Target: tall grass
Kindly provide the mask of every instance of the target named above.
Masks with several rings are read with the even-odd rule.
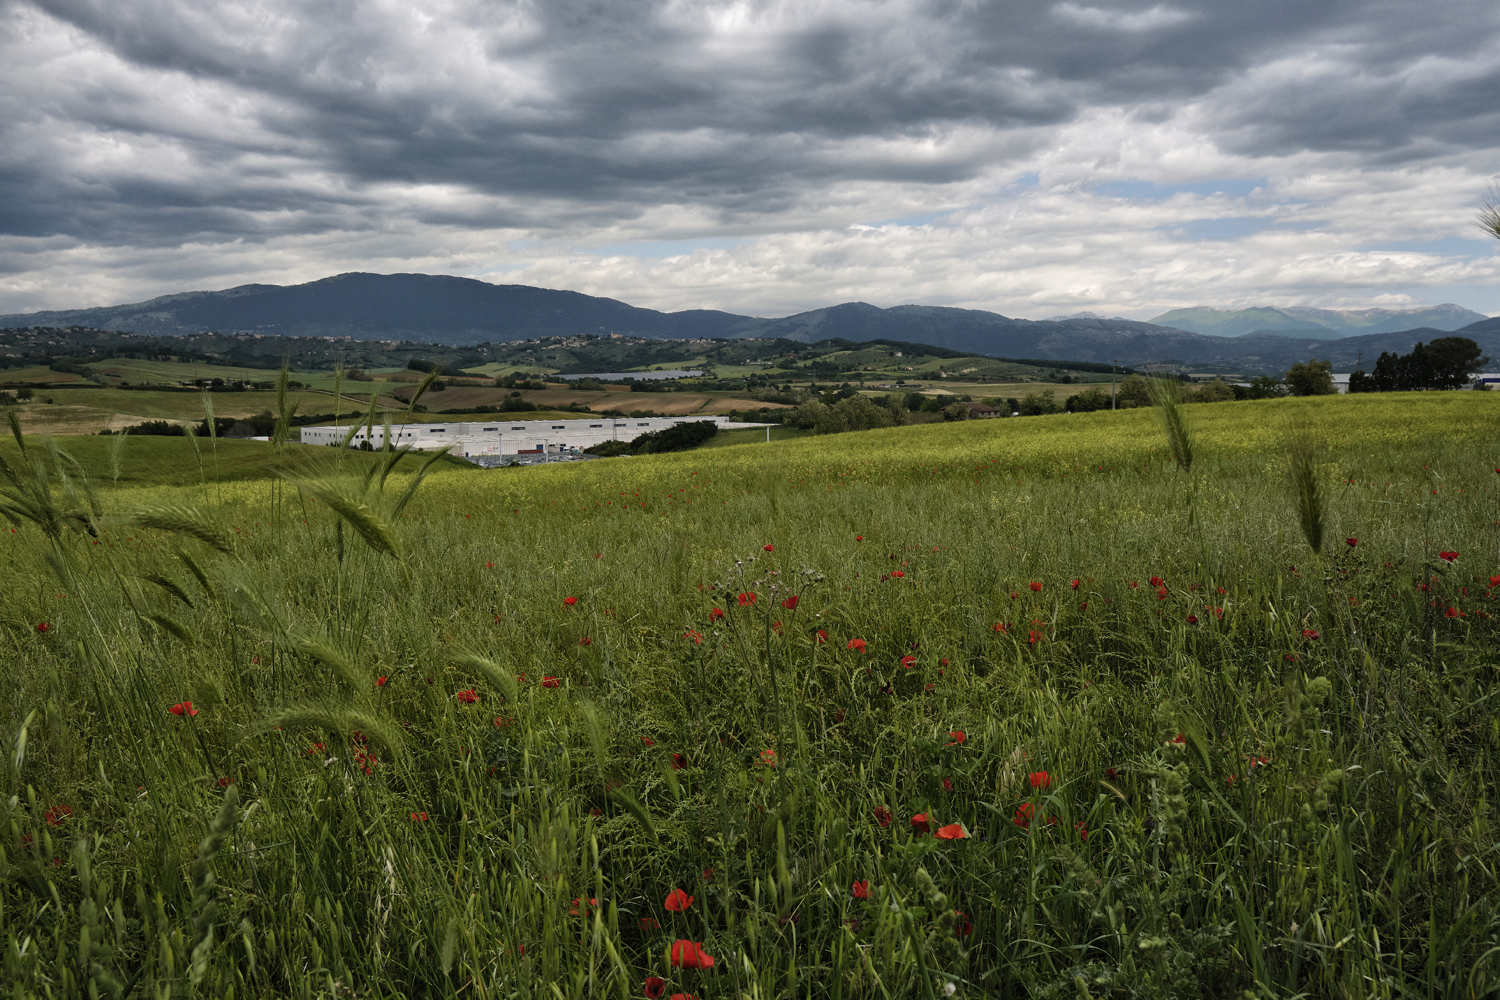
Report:
[[[1309,472],[1320,491],[1324,557],[1311,564],[1282,444],[1259,405],[1189,407],[1199,510],[1193,540],[1180,532],[1181,477],[1143,412],[958,424],[522,471],[310,474],[275,507],[268,483],[227,483],[210,506],[196,489],[119,490],[18,523],[0,536],[10,589],[0,641],[13,681],[0,695],[11,751],[0,845],[0,921],[8,980],[21,995],[458,996],[641,996],[651,976],[696,997],[1127,996],[1487,996],[1500,985],[1493,797],[1495,642],[1489,585],[1496,516],[1494,463],[1453,426],[1493,426],[1482,404],[1427,395],[1307,403],[1331,441]],[[29,496],[62,497],[57,462],[11,467]],[[713,968],[673,967],[674,941],[701,945]]]

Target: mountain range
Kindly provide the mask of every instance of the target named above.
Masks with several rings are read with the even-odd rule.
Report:
[[[1308,307],[1261,307],[1233,310],[1199,307],[1173,310],[1153,318],[1148,322],[1208,335],[1232,337],[1259,334],[1270,334],[1310,339],[1341,339],[1345,337],[1397,332],[1420,328],[1451,331],[1488,318],[1482,315],[1449,302],[1438,306],[1401,309],[1374,308],[1358,310],[1333,310]]]
[[[185,336],[204,332],[466,345],[572,335],[617,333],[658,339],[779,338],[808,344],[835,337],[857,342],[885,338],[992,356],[1123,363],[1132,366],[1167,364],[1203,371],[1281,374],[1294,362],[1316,357],[1330,359],[1337,370],[1348,370],[1362,357],[1367,369],[1382,350],[1409,351],[1415,342],[1446,334],[1453,319],[1480,318],[1459,328],[1486,352],[1500,358],[1500,322],[1446,305],[1419,314],[1370,309],[1347,314],[1326,310],[1175,310],[1151,323],[1079,316],[1034,322],[980,310],[911,305],[882,308],[856,301],[779,318],[759,318],[712,310],[661,312],[586,294],[440,275],[347,273],[293,286],[253,284],[223,290],[177,293],[134,304],[0,316],[0,328],[80,326],[158,336]],[[1327,324],[1335,323],[1363,322],[1368,331],[1346,336]],[[1260,333],[1265,321],[1302,324]],[[1214,334],[1185,328],[1217,320]],[[1416,328],[1385,330],[1399,316]],[[1241,313],[1256,313],[1256,318],[1228,319]],[[1165,317],[1185,314],[1166,326]]]

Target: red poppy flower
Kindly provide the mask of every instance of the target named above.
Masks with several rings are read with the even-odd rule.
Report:
[[[839,709],[834,712],[833,719],[836,724],[844,722],[845,717],[845,710]]]
[[[950,731],[950,742],[945,745],[952,746],[961,744],[965,742],[967,737],[965,731]]]
[[[954,787],[950,779],[946,778],[942,778],[942,785],[945,791],[952,791]]]
[[[863,639],[856,638],[848,640],[847,648],[858,653],[864,653],[866,649],[866,643]]]
[[[754,593],[747,593],[743,592],[737,595],[738,605],[742,607],[753,606],[756,602],[758,596]]]
[[[1493,576],[1488,578],[1489,580],[1489,587],[1493,587],[1500,586],[1500,576]]]
[[[702,641],[702,634],[695,630],[690,630],[683,634],[683,638],[692,640],[696,645],[701,645]]]
[[[954,823],[940,827],[935,832],[935,836],[940,839],[949,840],[963,839],[968,836],[962,825],[958,823]]]
[[[826,643],[828,636],[826,630],[820,629],[816,631],[816,640],[818,644]]]
[[[560,678],[549,676],[544,676],[541,683],[544,688],[556,688],[560,686]]]
[[[712,881],[716,871],[712,868],[705,868],[702,874],[702,878],[706,881]]]
[[[68,805],[56,805],[44,812],[44,819],[50,825],[56,827],[60,825],[62,820],[73,815],[73,810]]]
[[[578,599],[573,596],[564,597],[564,605],[570,607],[577,605]]]
[[[673,770],[680,770],[687,767],[687,760],[684,754],[678,753],[671,753],[671,766]]]
[[[972,923],[965,914],[958,911],[953,911],[956,918],[955,925],[955,932],[958,937],[969,937],[973,932],[974,928]]]
[[[1040,771],[1029,774],[1029,780],[1032,790],[1047,790],[1051,788],[1052,780],[1049,773],[1045,771]]]
[[[899,662],[903,668],[909,669],[916,663],[916,659],[913,655],[902,656]]]
[[[1165,581],[1159,576],[1153,576],[1149,581],[1150,585],[1154,587],[1161,587],[1165,585]]]
[[[1294,653],[1288,653],[1283,656],[1284,661],[1289,663],[1296,662],[1298,658]]]
[[[200,713],[194,708],[192,701],[185,701],[173,705],[168,709],[171,713],[177,716],[195,716]]]
[[[1185,733],[1180,732],[1171,740],[1175,744],[1185,744],[1186,740]]]
[[[674,993],[668,1000],[700,1000],[696,995],[683,993]]]
[[[948,658],[943,658],[939,660],[940,666],[945,667],[950,664]]]
[[[770,552],[774,552],[774,546],[771,544],[767,544],[763,546],[763,551]]]
[[[671,912],[686,912],[693,902],[695,897],[689,895],[680,889],[673,889],[667,896],[664,902],[664,908]]]
[[[388,676],[380,676],[376,681],[377,687],[385,687],[388,681]]]
[[[1320,634],[1317,630],[1311,629],[1304,629],[1302,633],[1304,638],[1310,640],[1317,640],[1321,638]]]
[[[1355,537],[1346,538],[1346,543],[1350,548],[1356,547],[1358,543],[1358,539]]]
[[[582,908],[582,914],[580,914],[580,899],[576,898],[572,900],[568,915],[572,916],[587,915],[590,907],[598,908],[598,900],[590,897]]]
[[[1029,583],[1030,589],[1034,592],[1040,592],[1042,588],[1042,583],[1039,581],[1033,581]]]
[[[1118,770],[1113,767],[1105,768],[1105,776],[1111,779],[1118,779]]]
[[[858,542],[863,542],[863,535],[856,535],[854,539]],[[1500,473],[1500,469],[1497,469],[1497,473]]]
[[[911,817],[910,823],[915,833],[919,836],[930,831],[928,816],[922,812]]]
[[[1085,821],[1080,820],[1075,822],[1075,829],[1079,834],[1082,841],[1087,842],[1088,836],[1088,829]]]
[[[879,825],[883,828],[888,828],[892,819],[892,813],[886,806],[879,806],[874,809],[873,814]]]
[[[460,690],[455,696],[457,701],[464,704],[471,704],[475,703],[480,699],[474,689]]]
[[[796,595],[792,595],[781,602],[781,606],[787,610],[795,610],[799,603],[800,598]]]
[[[997,622],[993,627],[993,631],[997,633],[1006,633],[1008,630],[1008,624],[1001,622]]]
[[[703,951],[700,944],[687,940],[675,940],[671,949],[671,964],[678,968],[712,968],[716,960],[712,956]]]
[[[1029,630],[1028,635],[1028,643],[1034,645],[1042,640],[1046,637],[1043,632],[1036,630]]]
[[[722,609],[715,607],[710,611],[709,615],[710,621],[714,621],[724,618],[725,613]]]
[[[504,727],[510,725],[513,721],[513,717],[495,717],[494,724],[497,727]]]
[[[1459,553],[1455,551],[1443,551],[1439,553],[1439,557],[1443,560],[1450,563],[1454,561],[1459,557]]]
[[[1188,624],[1198,624],[1198,618],[1194,615],[1190,614],[1186,620]]]
[[[424,822],[428,820],[428,815],[424,810],[419,812],[412,812],[410,815],[411,820],[414,821]]]
[[[894,570],[890,575],[891,577],[896,578],[904,578],[905,574],[903,570]]]
[[[851,891],[854,898],[865,900],[870,899],[869,880],[858,880],[853,883],[851,887]]]
[[[1071,588],[1075,590],[1079,588],[1081,580],[1074,578],[1070,583]]]
[[[654,977],[647,977],[643,985],[643,994],[650,1000],[659,1000],[665,995],[666,983],[664,979],[652,976]]]
[[[580,640],[580,645],[584,646],[588,646],[592,644],[593,640],[589,637],[582,637]]]
[[[1019,805],[1012,823],[1023,829],[1029,829],[1030,822],[1034,814],[1035,808],[1031,802],[1026,802]]]
[[[640,928],[643,931],[654,929],[660,929],[660,923],[658,919],[653,917],[642,917],[639,922]]]
[[[45,622],[41,622],[36,625],[36,631],[39,633],[45,633],[50,631],[51,627],[49,623]]]
[[[1445,616],[1449,618],[1456,618],[1464,616],[1464,613],[1460,611],[1455,607],[1449,607],[1445,612]]]

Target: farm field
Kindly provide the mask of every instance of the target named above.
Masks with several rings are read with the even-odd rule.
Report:
[[[22,512],[0,534],[9,598],[0,610],[5,740],[0,910],[7,979],[19,994],[177,995],[773,998],[1487,996],[1500,987],[1500,917],[1496,881],[1495,576],[1500,576],[1500,423],[1490,394],[1455,391],[1184,406],[1193,461],[1182,469],[1153,410],[950,423],[526,469],[363,475],[382,456],[347,454],[292,480],[246,479],[203,490],[193,466],[178,485],[131,485],[95,475],[96,515],[80,478],[17,472]],[[1288,447],[1304,456],[1294,492]]]
[[[616,409],[626,411],[648,409],[670,416],[693,414],[727,414],[732,410],[758,408],[767,405],[758,401],[721,394],[677,392],[643,393],[557,389],[520,390],[521,399],[539,406],[562,408],[574,403],[597,410]],[[429,409],[470,408],[482,405],[498,406],[512,390],[475,386],[451,386],[441,393],[428,393],[422,401]],[[408,400],[416,386],[393,389],[394,398]]]
[[[62,388],[38,390],[35,400],[17,407],[18,416],[26,433],[72,435],[90,435],[105,429],[118,430],[147,420],[202,421],[205,417],[203,393],[192,391],[161,391],[109,388]],[[241,418],[276,410],[276,392],[248,390],[210,394],[215,416]],[[332,413],[337,408],[332,393],[290,389],[288,395],[301,414]],[[368,396],[362,399],[347,392],[339,406],[344,412],[364,412],[368,406]]]

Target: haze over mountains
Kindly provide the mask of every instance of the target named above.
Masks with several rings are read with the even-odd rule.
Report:
[[[1332,310],[1307,307],[1259,307],[1235,310],[1224,310],[1207,307],[1176,309],[1153,318],[1148,322],[1208,335],[1234,337],[1256,334],[1274,334],[1309,339],[1340,339],[1345,337],[1396,332],[1419,328],[1451,331],[1488,318],[1484,315],[1450,303],[1440,305],[1400,310],[1380,308],[1357,310]]]
[[[758,318],[707,309],[665,313],[581,293],[439,275],[350,273],[293,286],[247,285],[220,291],[187,292],[127,305],[0,316],[0,327],[92,327],[159,336],[183,336],[209,331],[284,336],[313,336],[463,345],[557,336],[616,333],[663,339],[778,337],[806,344],[836,337],[858,342],[884,338],[995,356],[1147,364],[1175,363],[1196,369],[1277,373],[1311,357],[1327,358],[1343,371],[1362,356],[1367,369],[1381,350],[1409,351],[1413,343],[1460,328],[1488,353],[1500,357],[1500,323],[1448,304],[1421,311],[1274,309],[1238,310],[1174,310],[1151,323],[1081,316],[1038,321],[1014,319],[986,311],[911,305],[882,308],[864,303],[846,303],[781,318]]]

